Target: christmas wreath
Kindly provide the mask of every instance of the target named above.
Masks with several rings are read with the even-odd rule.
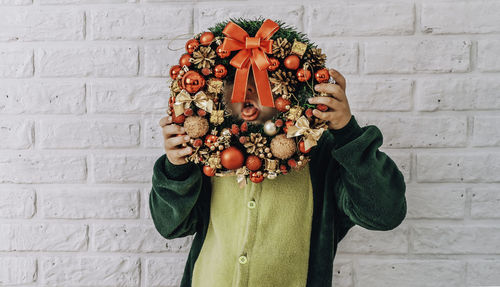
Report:
[[[232,19],[221,22],[188,40],[185,45],[186,52],[180,57],[179,64],[171,67],[170,72],[171,81],[170,88],[169,112],[175,123],[182,125],[191,139],[188,143],[194,150],[185,160],[202,166],[203,173],[208,176],[237,175],[238,183],[245,184],[247,176],[254,183],[262,182],[265,178],[272,179],[293,169],[301,169],[309,159],[308,154],[327,128],[326,122],[313,116],[312,109],[326,110],[327,106],[308,104],[307,98],[319,95],[313,89],[315,84],[332,80],[325,66],[326,55],[303,34],[279,21],[265,20],[261,18],[254,20]],[[276,108],[277,112],[273,118],[261,124],[243,120],[232,113],[224,104],[223,95],[225,83],[234,83],[230,102],[245,102],[248,74],[252,71],[261,105]]]

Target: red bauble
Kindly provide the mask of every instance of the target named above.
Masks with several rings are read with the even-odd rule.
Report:
[[[188,108],[184,110],[184,115],[187,116],[192,116],[194,112],[193,111],[191,108]]]
[[[211,44],[211,43],[214,39],[215,38],[213,33],[211,32],[205,32],[201,34],[200,39],[200,43],[203,45],[207,46]]]
[[[215,66],[214,71],[214,75],[218,78],[222,78],[226,76],[227,74],[227,69],[223,64],[219,64]]]
[[[180,58],[179,63],[181,67],[185,65],[189,67],[191,64],[190,60],[191,56],[190,54],[183,54]]]
[[[170,68],[170,77],[175,80],[179,74],[179,71],[183,68],[179,65],[175,65]]]
[[[299,148],[300,152],[305,153],[303,154],[308,153],[309,153],[311,149],[312,148],[310,148],[306,150],[305,148],[305,144],[303,140],[302,139],[299,143]]]
[[[248,128],[248,124],[246,121],[242,123],[240,127],[241,132],[247,132]]]
[[[174,116],[172,117],[172,121],[177,124],[181,124],[184,123],[185,119],[185,115],[184,114],[180,114],[182,115]]]
[[[277,127],[281,127],[283,124],[283,120],[279,119],[278,118],[275,122],[275,126]]]
[[[199,116],[204,117],[206,115],[206,111],[202,109],[198,109],[197,113],[198,115]]]
[[[258,156],[252,155],[251,155],[247,157],[245,165],[249,170],[254,171],[259,170],[262,165],[262,161],[261,160]]]
[[[198,138],[199,139],[195,139],[193,143],[194,148],[195,147],[199,147],[203,144],[202,140]]]
[[[238,126],[239,125],[233,124],[232,124],[231,128],[231,132],[234,136],[235,135],[239,134],[239,130],[240,130]]]
[[[317,82],[321,83],[328,82],[329,78],[330,78],[329,71],[325,68],[318,70],[315,74],[315,78]]]
[[[299,67],[300,63],[300,58],[296,55],[289,55],[284,59],[284,63],[285,67],[291,70],[295,70]]]
[[[289,159],[288,162],[287,162],[289,166],[293,168],[297,167],[297,162],[293,159]]]
[[[274,71],[278,68],[280,64],[279,60],[273,57],[270,57],[269,59],[270,65],[266,68],[270,71]]]
[[[214,169],[211,167],[207,165],[203,166],[203,173],[207,176],[211,177],[215,175],[215,169]]]
[[[230,51],[229,51],[222,49],[222,44],[220,45],[216,48],[216,52],[220,58],[225,58],[229,56],[230,55]]]
[[[213,71],[209,68],[203,68],[201,71],[203,75],[207,76],[211,74],[212,72]]]
[[[192,54],[194,51],[199,45],[199,44],[198,40],[194,39],[191,39],[187,41],[185,47],[187,53]]]
[[[256,172],[252,172],[249,177],[251,181],[255,183],[259,183],[263,181],[264,177],[263,177],[262,173]]]
[[[287,174],[288,172],[286,165],[282,164],[281,166],[280,164],[280,170],[282,174]]]
[[[289,100],[285,99],[282,97],[277,97],[275,101],[275,108],[280,112],[286,112],[289,108],[291,104],[291,103]]]
[[[230,146],[230,147],[222,151],[220,155],[221,159],[221,162],[222,166],[229,170],[234,170],[239,168],[243,166],[244,158],[244,156],[242,152],[237,148],[233,146]]]
[[[212,134],[205,136],[205,145],[209,147],[213,145],[212,144],[216,142],[218,137],[214,135],[210,135]]]
[[[308,108],[305,112],[306,117],[311,118],[313,116],[312,109],[313,108]]]
[[[205,84],[205,79],[198,72],[191,70],[184,74],[182,78],[182,87],[190,93],[195,93],[199,91]]]
[[[301,68],[300,67],[297,71],[296,76],[297,74],[297,79],[302,82],[304,82],[310,79],[311,75],[311,72],[309,70]]]
[[[289,120],[285,122],[285,127],[283,129],[286,134],[288,131],[288,127],[292,126],[293,125],[294,125],[293,121]]]

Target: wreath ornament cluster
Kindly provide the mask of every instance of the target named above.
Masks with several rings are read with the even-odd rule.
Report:
[[[171,67],[170,72],[171,82],[170,87],[171,91],[168,113],[173,117],[173,122],[184,126],[185,131],[191,138],[188,144],[194,150],[185,160],[202,166],[203,173],[208,176],[237,175],[237,180],[241,187],[247,183],[246,178],[257,184],[267,178],[271,180],[282,174],[286,174],[292,169],[301,169],[309,160],[308,154],[327,128],[326,122],[313,116],[312,109],[326,110],[327,106],[309,104],[306,99],[317,95],[313,88],[316,83],[328,82],[332,80],[325,66],[326,56],[302,34],[278,21],[258,19],[254,20],[232,19],[218,24],[204,32],[196,35],[185,43],[186,52],[180,57],[179,64]],[[225,105],[223,100],[224,82],[233,82],[231,102],[245,102],[247,80],[251,69],[253,73],[258,95],[261,105],[276,108],[278,112],[274,117],[263,124],[244,121],[233,114]]]

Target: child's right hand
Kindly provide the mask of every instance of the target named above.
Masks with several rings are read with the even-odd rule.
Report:
[[[159,124],[162,127],[162,131],[164,140],[164,147],[168,160],[175,165],[179,165],[187,163],[186,156],[190,155],[192,151],[192,148],[188,146],[183,148],[181,144],[189,142],[189,136],[185,132],[184,128],[176,124],[172,123],[172,116],[167,116],[160,119]],[[181,135],[183,136],[176,136]]]

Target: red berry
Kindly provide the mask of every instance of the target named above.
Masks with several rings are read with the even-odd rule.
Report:
[[[252,172],[250,175],[250,180],[255,183],[259,183],[263,181],[264,178],[262,174],[259,175],[258,172]]]
[[[203,172],[205,175],[210,177],[215,175],[215,169],[214,169],[211,167],[207,165],[203,166]]]
[[[288,165],[293,168],[295,168],[297,165],[296,161],[293,159],[289,159],[288,161]]]
[[[327,111],[328,110],[328,106],[327,106],[323,104],[318,104],[316,107],[317,109],[323,112]]]
[[[248,128],[248,124],[246,121],[242,123],[240,128],[241,132],[247,132]]]
[[[282,174],[287,174],[287,169],[286,165],[282,164],[281,166],[280,164],[280,170]]]
[[[275,121],[275,126],[277,127],[281,127],[283,124],[283,120],[279,119]]]
[[[289,120],[287,121],[286,121],[285,125],[286,125],[283,129],[286,134],[288,131],[288,127],[292,126],[294,124],[293,121]]]
[[[197,116],[204,117],[206,115],[206,111],[202,109],[198,109],[197,114],[199,115]]]
[[[242,144],[244,144],[246,141],[246,137],[244,136],[242,136],[239,138],[239,142]]]
[[[203,143],[204,142],[200,139],[196,139],[195,141],[194,139],[193,145],[194,147],[198,147],[202,145]]]
[[[185,110],[184,113],[185,116],[192,116],[193,114],[193,110],[190,108],[189,108]]]
[[[309,108],[305,111],[305,115],[309,118],[311,118],[313,116],[313,112],[311,111],[314,111],[310,108]]]
[[[236,124],[232,124],[231,128],[231,132],[233,135],[237,135],[239,132],[239,128]]]
[[[305,144],[303,140],[302,139],[299,143],[299,148],[300,152],[304,153],[304,154],[309,152],[312,149],[310,148],[306,150],[305,148]]]
[[[175,123],[180,124],[184,123],[185,119],[185,115],[183,114],[180,115],[175,117],[173,117],[172,121]]]

